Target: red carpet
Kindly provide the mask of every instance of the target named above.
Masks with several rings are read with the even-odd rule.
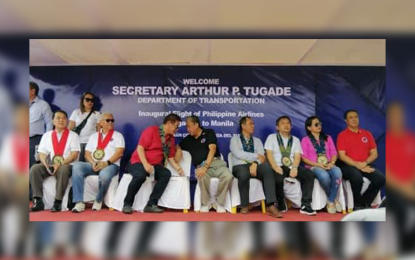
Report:
[[[291,209],[287,212],[283,214],[285,216],[281,219],[272,218],[265,214],[261,213],[260,208],[256,209],[245,215],[241,214],[232,214],[228,213],[220,214],[213,211],[206,213],[196,213],[193,211],[189,211],[189,213],[185,214],[181,211],[169,210],[161,214],[142,213],[136,212],[130,215],[127,215],[117,211],[109,211],[108,209],[104,209],[99,212],[94,212],[89,208],[84,212],[79,214],[75,214],[71,212],[66,212],[52,213],[49,211],[30,213],[29,217],[30,221],[340,221],[345,215],[338,213],[334,215],[331,215],[324,211],[319,212],[316,216],[309,216],[300,214],[298,209]]]

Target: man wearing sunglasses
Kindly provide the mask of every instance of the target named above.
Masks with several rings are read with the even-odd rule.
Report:
[[[133,214],[133,205],[135,197],[147,177],[154,176],[156,183],[147,204],[144,209],[144,212],[151,213],[161,213],[165,211],[157,206],[158,201],[161,197],[165,190],[171,177],[171,173],[166,167],[168,163],[183,177],[184,172],[180,165],[175,162],[174,157],[176,152],[174,134],[177,132],[181,119],[177,114],[169,114],[164,119],[162,124],[158,126],[151,126],[147,128],[142,132],[137,148],[132,155],[129,165],[127,167],[128,172],[134,177],[129,185],[122,212],[126,214]]]
[[[124,152],[125,144],[124,138],[122,134],[114,130],[114,116],[110,113],[103,113],[100,121],[99,122],[102,128],[99,132],[95,133],[89,138],[85,151],[85,158],[86,162],[79,162],[74,164],[72,173],[73,185],[73,202],[76,204],[72,211],[74,213],[82,213],[85,209],[85,203],[83,202],[84,188],[84,178],[90,175],[99,175],[99,190],[92,208],[95,212],[102,208],[102,202],[104,198],[113,177],[118,174],[120,165],[121,158]]]
[[[357,110],[347,110],[344,114],[344,118],[347,125],[347,128],[338,135],[337,142],[337,146],[339,153],[340,159],[344,164],[341,166],[344,179],[349,180],[352,188],[355,208],[353,209],[357,210],[369,208],[379,191],[385,184],[386,180],[385,175],[371,165],[378,158],[377,146],[374,137],[370,132],[359,127],[359,116]],[[361,192],[363,185],[363,177],[369,179],[371,183],[365,193],[361,196]]]

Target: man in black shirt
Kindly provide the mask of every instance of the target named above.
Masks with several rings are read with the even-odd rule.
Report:
[[[216,209],[218,213],[225,213],[226,211],[224,206],[227,193],[232,183],[233,177],[225,162],[221,159],[221,155],[217,146],[217,140],[214,130],[201,128],[199,119],[195,116],[191,116],[186,119],[186,125],[189,135],[182,140],[177,148],[176,157],[176,161],[180,161],[182,154],[181,149],[189,152],[192,157],[192,163],[196,168],[196,177],[198,178],[201,191],[202,206],[200,212],[208,212],[212,205],[210,202],[210,193],[209,191],[211,178],[219,178],[219,184],[216,201],[213,205]]]

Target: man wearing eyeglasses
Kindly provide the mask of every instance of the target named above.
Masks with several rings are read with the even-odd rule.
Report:
[[[89,139],[85,151],[85,158],[86,162],[78,162],[74,164],[72,173],[73,185],[73,202],[76,203],[74,208],[72,210],[73,213],[82,213],[85,209],[85,203],[83,202],[84,188],[84,178],[91,175],[99,175],[99,191],[94,202],[92,210],[96,211],[101,210],[103,198],[104,198],[113,177],[118,174],[120,165],[121,158],[124,152],[125,144],[124,138],[122,134],[114,130],[114,116],[110,113],[103,113],[99,123],[102,127],[100,131],[94,134]]]
[[[283,176],[288,184],[291,183],[293,178],[297,179],[300,182],[302,194],[300,213],[312,216],[317,214],[311,207],[315,176],[310,170],[304,167],[300,166],[301,156],[303,153],[300,141],[297,137],[291,135],[292,123],[291,118],[287,116],[281,116],[276,121],[276,127],[277,133],[270,134],[267,138],[264,146],[269,163],[276,174]],[[281,201],[278,206],[279,210],[283,212],[288,210],[287,206]],[[279,186],[277,187],[280,189],[279,194],[283,193],[283,187]]]
[[[142,132],[137,148],[132,155],[130,162],[127,168],[129,173],[134,177],[129,185],[122,212],[126,214],[133,214],[133,205],[135,197],[147,177],[154,176],[156,183],[147,204],[144,209],[144,212],[151,213],[161,213],[165,211],[157,206],[158,201],[161,197],[165,190],[171,177],[171,173],[166,167],[168,162],[183,177],[184,172],[180,165],[175,162],[174,157],[176,152],[174,134],[177,132],[181,119],[177,114],[169,114],[164,119],[162,124],[158,126],[151,126],[147,128]]]

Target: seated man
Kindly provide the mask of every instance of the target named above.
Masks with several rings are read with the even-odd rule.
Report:
[[[273,217],[281,218],[282,214],[278,210],[274,204],[278,201],[279,205],[284,205],[284,194],[283,189],[284,179],[280,174],[275,174],[269,164],[265,164],[265,153],[261,139],[252,136],[254,132],[254,122],[249,116],[241,117],[240,124],[241,134],[237,136],[233,136],[230,143],[230,151],[234,159],[234,163],[232,171],[233,175],[238,179],[238,184],[241,200],[241,213],[245,214],[249,212],[249,200],[250,178],[256,178],[262,181],[266,198],[267,212]],[[280,192],[277,196],[276,190]]]
[[[85,162],[78,162],[73,165],[73,202],[76,204],[72,211],[74,213],[79,213],[85,211],[85,205],[83,201],[84,189],[84,178],[90,175],[99,175],[99,191],[97,195],[92,209],[97,211],[101,209],[103,199],[114,176],[118,174],[120,165],[121,158],[123,154],[125,146],[124,138],[122,134],[114,130],[114,123],[115,121],[113,115],[109,113],[103,113],[99,123],[101,127],[101,131],[91,135],[85,149]]]
[[[376,143],[371,133],[368,131],[359,128],[359,118],[357,110],[347,110],[344,114],[344,118],[347,125],[347,128],[338,135],[337,142],[337,146],[339,153],[340,159],[343,163],[341,166],[344,179],[349,180],[352,188],[355,208],[354,209],[356,210],[368,208],[377,195],[380,190],[385,184],[386,179],[385,175],[371,165],[375,161],[378,156]],[[361,196],[361,192],[363,184],[363,176],[369,179],[371,183],[365,193]]]
[[[287,116],[281,116],[276,121],[276,127],[277,133],[269,135],[265,143],[265,147],[267,158],[274,172],[286,178],[295,178],[299,180],[301,184],[302,196],[300,212],[301,214],[312,215],[316,215],[316,213],[311,207],[313,189],[315,176],[309,169],[300,166],[302,151],[300,140],[296,137],[290,134],[292,126],[291,119]],[[286,206],[284,205],[284,210],[286,210]],[[282,210],[281,206],[279,205],[280,209]]]
[[[214,131],[210,129],[206,129],[202,128],[198,117],[194,116],[189,116],[186,120],[186,125],[189,135],[182,140],[177,148],[178,153],[176,156],[176,162],[182,157],[181,149],[188,151],[192,157],[192,163],[196,168],[196,177],[198,178],[201,191],[202,206],[200,211],[205,213],[209,211],[212,206],[217,210],[218,213],[225,213],[226,211],[224,206],[226,198],[226,194],[231,186],[233,177],[228,168],[225,161],[222,160],[217,144],[217,139]],[[215,202],[213,205],[210,202],[210,179],[213,177],[219,178],[218,194]]]
[[[165,117],[162,125],[158,126],[151,126],[145,129],[141,134],[137,148],[134,152],[127,168],[128,172],[133,176],[133,178],[128,188],[128,191],[124,201],[122,212],[126,214],[132,214],[134,200],[137,193],[145,181],[147,176],[154,176],[156,183],[152,193],[144,211],[150,213],[162,213],[163,209],[159,208],[157,204],[167,186],[171,176],[171,172],[165,167],[169,162],[179,174],[183,176],[184,172],[180,165],[177,164],[174,159],[175,153],[175,145],[174,134],[177,130],[181,121],[180,117],[175,114],[170,114]]]
[[[67,113],[61,110],[56,110],[53,115],[53,124],[56,129],[43,134],[38,150],[40,163],[33,166],[30,171],[30,182],[32,187],[34,202],[33,206],[31,209],[32,212],[40,211],[44,210],[43,195],[43,183],[46,178],[50,176],[55,176],[57,181],[56,184],[56,194],[52,212],[56,212],[61,211],[61,206],[63,197],[68,184],[68,181],[71,175],[73,161],[77,161],[80,150],[79,136],[74,132],[67,129],[68,123]]]

